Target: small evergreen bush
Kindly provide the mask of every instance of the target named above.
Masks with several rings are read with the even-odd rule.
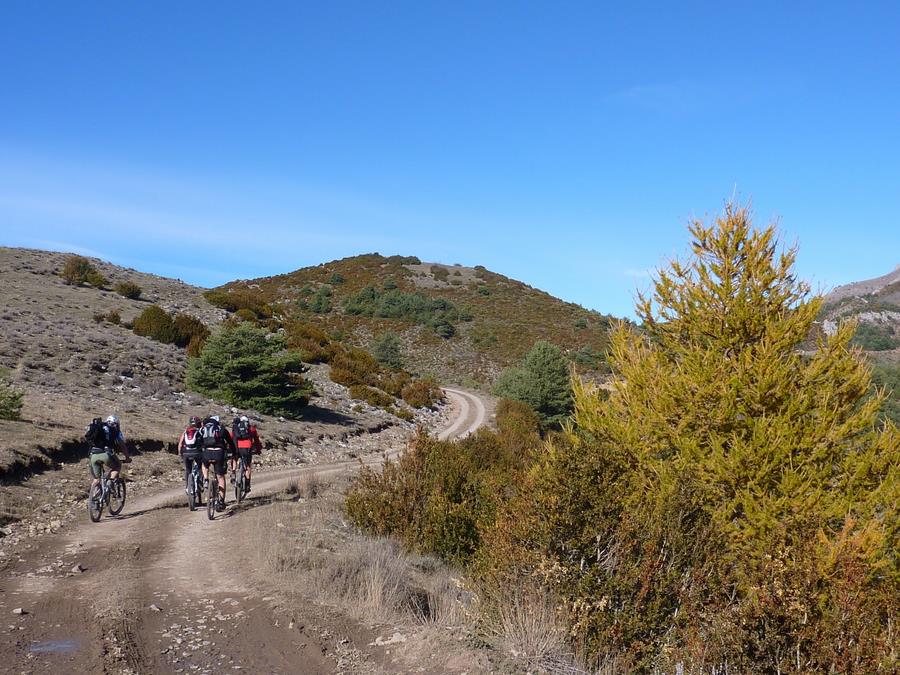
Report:
[[[86,283],[99,289],[104,288],[108,283],[108,281],[87,258],[77,255],[69,255],[66,259],[60,273],[65,282],[71,285],[80,285]]]
[[[136,300],[140,298],[142,294],[142,289],[137,283],[127,281],[117,283],[114,287],[114,291],[118,294],[126,298]]]
[[[171,344],[176,342],[177,333],[174,320],[166,311],[159,306],[155,304],[145,308],[132,324],[132,330],[138,335],[151,338],[162,343]]]
[[[409,382],[401,389],[401,396],[406,403],[415,408],[433,408],[439,403],[444,401],[444,394],[441,388],[433,379],[428,378],[424,378]]]
[[[23,403],[23,394],[5,382],[0,381],[0,420],[7,420],[12,421],[20,419],[20,414]]]
[[[401,342],[399,337],[394,333],[390,332],[386,332],[375,339],[372,348],[372,354],[381,365],[394,369],[400,369],[404,366],[401,351]]]
[[[547,428],[560,426],[572,410],[572,392],[568,362],[559,348],[545,341],[538,341],[527,355],[519,367],[508,368],[502,372],[493,390],[496,395],[525,403],[533,408]]]
[[[356,384],[349,387],[349,393],[351,398],[364,401],[375,407],[387,408],[394,405],[395,401],[394,397],[376,388],[366,385]]]
[[[313,388],[301,375],[303,368],[299,355],[286,349],[284,341],[280,336],[267,334],[264,330],[244,322],[234,328],[225,330],[207,340],[198,357],[189,360],[187,382],[190,388],[203,394],[238,407],[251,409],[268,414],[296,418],[307,404]]]

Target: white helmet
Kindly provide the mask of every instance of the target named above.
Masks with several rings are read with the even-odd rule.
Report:
[[[218,415],[214,415],[209,418],[212,420],[213,420],[218,423],[219,421],[220,423],[220,418]]]
[[[117,416],[113,415],[109,415],[105,420],[106,424],[111,425],[117,425],[119,424],[119,420]]]
[[[249,418],[245,415],[241,415],[239,419],[240,419],[241,422],[249,422]]]

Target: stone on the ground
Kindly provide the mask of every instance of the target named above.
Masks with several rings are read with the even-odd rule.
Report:
[[[26,610],[20,607],[21,608],[17,608],[13,609],[12,613],[16,615],[24,615],[28,613]]]

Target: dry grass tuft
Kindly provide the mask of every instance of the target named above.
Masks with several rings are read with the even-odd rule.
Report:
[[[340,495],[331,493],[324,495],[322,486],[315,474],[307,474],[288,485],[287,494],[306,496],[307,502],[285,501],[274,504],[260,513],[260,527],[253,529],[260,534],[254,544],[258,557],[258,568],[266,575],[275,575],[279,585],[291,595],[340,609],[355,618],[376,623],[458,625],[468,617],[465,608],[471,597],[452,576],[449,568],[437,561],[407,554],[395,543],[387,539],[367,537],[357,533],[343,519],[340,507]]]

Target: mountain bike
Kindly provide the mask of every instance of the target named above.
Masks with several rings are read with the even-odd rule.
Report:
[[[207,497],[207,513],[209,521],[215,518],[216,505],[220,496],[219,489],[218,477],[215,472],[215,462],[210,462],[207,471],[206,487]]]
[[[247,493],[247,479],[245,474],[246,470],[246,464],[243,455],[239,455],[239,459],[237,469],[237,473],[234,480],[235,501],[239,504],[243,498]]]
[[[124,480],[119,475],[114,481],[110,477],[110,472],[105,470],[99,484],[95,485],[89,490],[88,505],[88,513],[92,522],[99,522],[104,506],[108,508],[110,515],[118,515],[124,507],[126,496],[126,488]]]
[[[188,493],[188,503],[190,511],[194,511],[198,505],[202,505],[202,497],[204,489],[204,483],[198,459],[198,461],[194,461],[191,473],[189,478],[187,487]]]

